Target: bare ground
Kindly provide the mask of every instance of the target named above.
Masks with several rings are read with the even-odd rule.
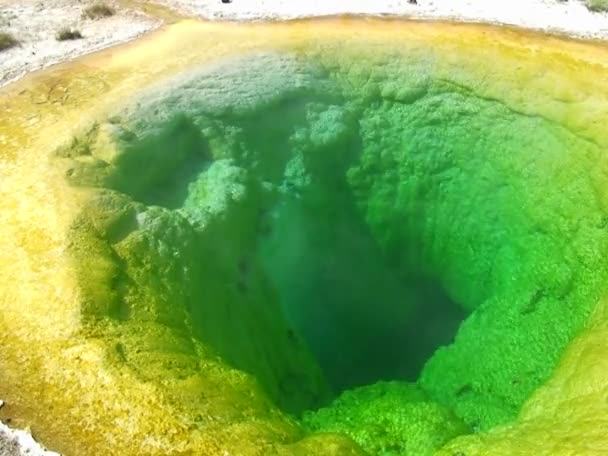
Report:
[[[138,11],[121,7],[117,2],[113,0],[106,2],[116,10],[113,16],[93,20],[83,15],[84,8],[94,2],[73,0],[42,0],[34,1],[12,0],[0,0],[0,32],[9,33],[18,41],[18,45],[0,52],[0,87],[21,77],[28,72],[35,70],[119,43],[133,39],[160,25],[161,21],[150,17]],[[55,38],[57,33],[62,27],[80,31],[84,38],[75,40],[59,41]]]

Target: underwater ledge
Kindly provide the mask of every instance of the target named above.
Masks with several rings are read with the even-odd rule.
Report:
[[[17,115],[2,120],[11,136],[3,156],[7,179],[2,203],[7,222],[2,239],[3,286],[1,378],[16,419],[31,425],[44,442],[68,455],[102,452],[109,454],[408,454],[567,454],[581,442],[601,447],[604,418],[595,399],[606,383],[596,357],[603,347],[605,262],[601,254],[606,238],[604,200],[606,135],[602,127],[608,105],[603,93],[605,47],[480,26],[349,20],[262,25],[178,24],[112,56],[89,58],[89,67],[73,76],[69,64],[48,77],[12,89],[1,103]],[[425,303],[438,299],[462,314],[458,333],[430,326],[447,337],[421,368],[401,372],[417,339],[399,333],[401,323],[425,326]],[[68,102],[37,106],[36,93],[59,83],[73,95]],[[391,351],[373,378],[350,381],[366,371],[338,361],[345,350],[358,368]],[[446,297],[430,299],[418,285],[425,280]],[[45,114],[34,128],[20,119]],[[27,86],[30,106],[17,95]],[[98,105],[82,111],[87,100]],[[377,385],[350,388],[377,380]]]

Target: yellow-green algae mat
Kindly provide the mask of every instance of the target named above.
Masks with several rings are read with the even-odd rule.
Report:
[[[19,426],[28,426],[44,444],[68,455],[340,455],[355,454],[467,456],[482,455],[608,455],[608,311],[606,300],[608,260],[608,47],[601,45],[483,26],[354,19],[327,19],[289,23],[257,24],[177,23],[140,41],[32,75],[0,91],[0,344],[0,394],[9,404],[2,413]],[[318,361],[284,315],[279,301],[293,290],[299,272],[307,279],[307,268],[291,257],[300,251],[283,237],[304,225],[322,246],[344,241],[326,234],[346,220],[357,222],[398,277],[417,269],[438,282],[469,315],[451,345],[438,349],[424,366],[416,383],[384,382],[346,392],[335,401]],[[384,303],[386,283],[377,277],[364,287],[357,283],[365,274],[367,247],[360,252],[354,290],[378,295],[364,314],[373,322],[410,316],[407,296],[398,310]],[[352,265],[328,262],[325,266],[348,270]],[[413,347],[386,347],[392,353]]]

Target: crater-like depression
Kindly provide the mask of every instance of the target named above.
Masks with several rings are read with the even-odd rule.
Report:
[[[105,341],[107,362],[148,384],[162,385],[164,398],[206,431],[256,421],[262,410],[289,417],[305,436],[329,432],[347,435],[371,455],[428,455],[458,435],[482,432],[515,419],[524,401],[550,377],[562,352],[586,322],[605,282],[608,217],[598,184],[607,176],[599,142],[558,117],[559,107],[537,109],[498,80],[488,85],[471,69],[429,49],[375,51],[369,44],[359,58],[356,45],[342,52],[255,52],[223,59],[144,90],[105,119],[90,126],[53,154],[71,185],[93,192],[69,230],[70,247],[83,297],[82,316],[85,336]]]

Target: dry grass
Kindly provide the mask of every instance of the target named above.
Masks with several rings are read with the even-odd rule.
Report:
[[[8,49],[17,45],[19,43],[18,42],[12,35],[8,33],[0,32],[0,51]]]
[[[597,12],[603,12],[608,11],[608,0],[586,0],[586,4],[588,8],[592,11]]]
[[[69,28],[66,27],[59,30],[56,35],[56,39],[59,41],[74,40],[83,38],[81,32],[75,29]]]
[[[83,14],[90,19],[99,19],[109,17],[114,15],[116,11],[112,7],[105,3],[101,2],[97,2],[85,8]]]

